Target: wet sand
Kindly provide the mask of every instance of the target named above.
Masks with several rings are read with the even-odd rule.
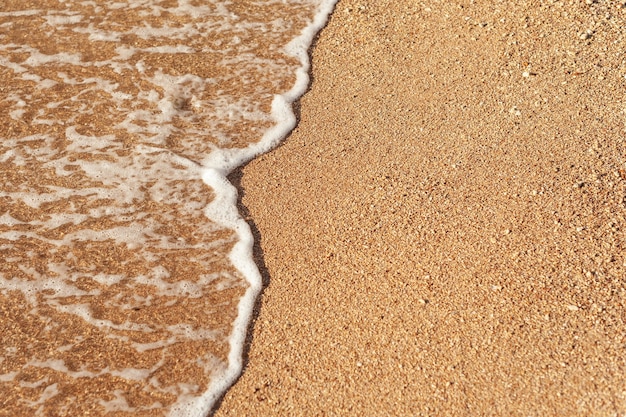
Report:
[[[313,83],[300,104],[300,125],[281,147],[251,162],[240,172],[241,201],[260,236],[259,260],[268,281],[252,332],[245,373],[224,398],[215,416],[410,415],[620,415],[626,412],[626,235],[626,195],[625,92],[626,9],[617,1],[439,2],[342,0],[313,50]]]

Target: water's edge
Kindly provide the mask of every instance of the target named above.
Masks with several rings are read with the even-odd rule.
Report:
[[[214,412],[219,401],[240,376],[243,369],[243,353],[255,305],[263,287],[263,280],[253,255],[254,239],[250,226],[238,211],[238,189],[227,179],[228,175],[254,158],[275,148],[295,128],[297,121],[293,106],[308,89],[310,65],[309,49],[317,35],[326,24],[338,0],[324,0],[311,24],[285,48],[288,55],[299,59],[300,67],[296,73],[296,82],[288,92],[274,97],[271,114],[275,126],[265,132],[260,142],[254,143],[243,149],[217,149],[212,152],[202,168],[202,180],[215,191],[216,197],[203,212],[209,219],[236,232],[238,240],[229,255],[230,261],[245,278],[250,285],[238,305],[238,312],[229,341],[230,349],[228,359],[228,368],[218,377],[213,378],[207,390],[202,397],[193,398],[189,403],[175,405],[170,412],[169,416],[205,416]]]

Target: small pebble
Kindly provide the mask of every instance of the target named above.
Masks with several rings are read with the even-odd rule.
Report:
[[[567,306],[567,309],[574,312],[574,311],[578,311],[579,309],[579,307],[575,305],[571,304]]]
[[[590,39],[594,31],[588,30],[579,35],[579,36],[581,40],[586,40]]]

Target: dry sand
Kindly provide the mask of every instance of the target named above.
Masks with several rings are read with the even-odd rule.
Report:
[[[216,416],[411,415],[624,415],[626,411],[626,149],[625,138],[626,10],[619,1],[486,1],[342,0],[313,50],[314,80],[310,91],[301,101],[299,126],[280,148],[253,161],[239,173],[243,204],[260,235],[259,259],[268,280],[254,325],[245,373],[222,401]]]

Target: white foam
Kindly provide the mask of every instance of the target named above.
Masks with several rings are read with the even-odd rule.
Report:
[[[12,17],[29,16],[33,16],[41,13],[41,10],[35,9],[33,10],[14,11],[10,12],[0,12],[0,17]]]
[[[0,293],[6,295],[8,291],[20,291],[31,304],[35,304],[35,296],[45,290],[51,290],[54,294],[45,298],[60,298],[78,296],[94,296],[100,293],[97,289],[88,292],[79,290],[75,286],[68,283],[66,278],[47,277],[45,280],[41,279],[35,280],[25,280],[15,277],[8,280],[0,275]],[[23,265],[19,265],[19,269],[31,276],[37,277],[41,275],[33,268],[28,268]]]
[[[93,378],[104,375],[110,375],[124,378],[132,381],[145,380],[158,369],[158,366],[148,369],[134,368],[112,369],[106,367],[97,372],[90,371],[83,368],[75,371],[70,370],[63,359],[57,359],[41,360],[33,359],[26,363],[25,367],[44,368],[50,369],[67,375],[76,378]]]
[[[71,314],[81,317],[82,319],[98,328],[128,331],[151,333],[155,331],[153,328],[145,324],[129,322],[128,321],[120,324],[115,324],[110,320],[94,318],[89,305],[83,304],[79,304],[63,305],[54,299],[49,300],[49,304],[55,307],[59,311],[64,313]]]
[[[209,413],[215,402],[238,378],[242,370],[242,355],[247,333],[255,302],[262,288],[262,278],[253,257],[253,237],[249,226],[237,211],[237,189],[225,178],[232,170],[259,155],[272,149],[292,131],[296,123],[296,118],[291,105],[304,94],[308,86],[310,65],[308,51],[316,34],[325,24],[335,5],[337,0],[325,0],[321,4],[313,21],[302,33],[289,44],[286,51],[290,56],[298,58],[300,64],[295,85],[285,94],[276,96],[272,103],[272,116],[276,124],[266,132],[260,142],[250,145],[246,149],[228,150],[214,150],[203,163],[204,168],[203,180],[216,191],[216,196],[205,211],[206,215],[213,220],[236,231],[239,239],[230,254],[231,261],[246,278],[250,285],[238,306],[238,314],[230,339],[230,350],[228,360],[228,368],[220,375],[215,375],[208,390],[200,398],[189,398],[174,405],[169,413],[170,417],[204,417]]]
[[[30,401],[26,400],[25,402],[31,406],[43,405],[47,400],[59,394],[58,385],[57,383],[53,383],[55,384],[48,385],[41,394],[39,398],[35,401]],[[35,416],[43,416],[43,406],[36,411]]]
[[[133,409],[122,391],[113,391],[99,405],[110,411],[135,411],[169,406],[172,417],[205,416],[241,372],[243,347],[254,304],[261,289],[261,277],[252,255],[253,235],[237,210],[237,191],[226,177],[232,170],[277,145],[297,124],[291,106],[307,89],[309,64],[307,50],[337,0],[291,0],[293,4],[309,10],[319,5],[314,21],[282,51],[300,61],[295,84],[288,92],[274,97],[268,113],[267,103],[293,69],[291,60],[270,58],[257,51],[256,37],[291,32],[289,19],[248,16],[239,17],[229,11],[230,2],[179,0],[175,2],[135,0],[114,3],[103,1],[62,2],[67,11],[0,12],[0,17],[32,16],[51,33],[61,28],[59,35],[109,43],[111,54],[89,62],[91,53],[75,53],[82,48],[38,50],[39,46],[0,44],[0,63],[19,83],[5,116],[37,127],[29,136],[1,138],[0,161],[25,171],[31,166],[56,175],[55,181],[42,180],[35,188],[19,181],[0,190],[0,196],[36,212],[51,202],[54,208],[23,222],[17,211],[0,215],[2,248],[11,254],[3,259],[15,265],[19,276],[0,275],[0,291],[20,291],[32,306],[32,313],[47,321],[42,304],[103,332],[110,339],[122,341],[138,352],[160,350],[168,356],[168,348],[179,343],[207,340],[225,344],[227,324],[214,331],[209,324],[175,319],[163,325],[130,314],[125,322],[110,321],[96,313],[92,299],[97,299],[106,310],[125,313],[138,306],[168,307],[189,299],[243,285],[242,275],[248,283],[228,342],[230,349],[226,363],[209,353],[186,359],[203,368],[212,383],[208,388],[197,385],[192,377],[168,385],[148,376],[166,363],[158,363],[151,370],[90,367],[71,372],[62,360],[52,356],[25,365],[49,368],[69,378],[93,378],[106,373],[132,380],[145,380],[160,392],[171,393],[179,399],[173,406],[157,404]],[[127,249],[147,266],[125,275],[102,268],[66,248],[90,246]],[[206,52],[212,67],[208,75],[168,74],[168,63],[160,69],[161,55],[175,58]],[[198,265],[216,273],[194,273],[183,278],[168,269],[167,255],[179,251],[192,254]],[[192,219],[197,228],[188,242],[163,229],[182,215]],[[24,244],[41,243],[51,256],[46,266],[34,268],[29,260],[39,257],[36,251],[20,251]],[[131,28],[114,21],[120,10],[145,20]],[[138,46],[118,45],[127,34],[147,40]],[[112,129],[87,125],[94,115],[102,116]],[[146,201],[158,208],[158,216],[147,213],[140,204]],[[71,354],[72,342],[56,346],[56,351]],[[191,20],[161,18],[166,11],[170,15],[191,16]],[[90,23],[90,15],[102,16],[105,23]],[[89,291],[79,285],[87,279],[95,285]],[[226,247],[231,248],[228,259],[237,271],[222,257]],[[268,0],[259,4],[281,4],[284,0]],[[93,219],[102,219],[103,226],[93,227]],[[131,138],[122,150],[120,137]],[[63,87],[48,94],[47,89],[59,84]],[[263,132],[260,142],[248,144],[258,139],[256,132]],[[0,377],[13,382],[12,373]],[[270,45],[274,53],[283,44]],[[142,295],[129,296],[139,287]],[[124,80],[110,76],[123,73]],[[52,387],[42,398],[54,393]]]
[[[14,381],[19,372],[15,371],[16,372],[12,372],[4,374],[0,374],[0,382],[9,382]]]
[[[48,25],[53,26],[59,26],[76,23],[80,22],[84,17],[80,15],[58,15],[48,14],[45,18]]]
[[[0,218],[0,225],[6,225],[11,226],[23,223],[14,218],[8,213],[4,213]]]

